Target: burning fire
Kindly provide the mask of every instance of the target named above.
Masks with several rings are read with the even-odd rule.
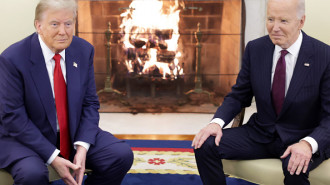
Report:
[[[180,13],[178,0],[171,1],[173,5],[171,6],[164,5],[161,0],[133,0],[126,12],[121,14],[122,19],[122,23],[120,27],[123,34],[122,41],[126,54],[125,64],[127,67],[129,73],[137,74],[141,75],[146,74],[154,76],[161,76],[165,79],[169,77],[176,78],[180,75],[183,75],[183,70],[180,64],[181,53],[178,44],[179,37],[180,37],[178,25],[180,19],[178,14]]]

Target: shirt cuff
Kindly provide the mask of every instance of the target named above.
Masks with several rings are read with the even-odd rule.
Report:
[[[55,149],[55,150],[48,160],[47,159],[47,163],[45,164],[50,165],[53,161],[56,157],[57,157],[60,152],[58,149]]]
[[[305,140],[306,141],[311,145],[312,149],[312,153],[315,154],[318,150],[318,144],[314,138],[308,136],[300,140]]]
[[[210,123],[215,123],[219,124],[222,129],[223,127],[225,124],[225,123],[222,119],[218,118],[213,118],[215,119],[212,119]]]
[[[83,147],[88,151],[90,147],[90,144],[85,142],[80,141],[76,141],[74,144],[74,148],[76,151],[77,145],[79,145]]]

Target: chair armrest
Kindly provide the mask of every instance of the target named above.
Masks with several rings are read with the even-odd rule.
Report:
[[[237,114],[233,121],[233,123],[231,127],[232,128],[242,126],[244,119],[245,112],[245,108],[244,107],[238,115]]]

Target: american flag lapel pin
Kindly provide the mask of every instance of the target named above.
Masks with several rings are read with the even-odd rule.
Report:
[[[309,67],[311,65],[308,63],[304,63],[304,66]]]
[[[76,69],[78,66],[79,65],[75,62],[73,62],[73,65]]]

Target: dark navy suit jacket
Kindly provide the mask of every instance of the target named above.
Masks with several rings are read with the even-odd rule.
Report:
[[[226,96],[222,104],[215,113],[214,118],[221,118],[227,124],[240,112],[242,108],[250,106],[253,96],[255,97],[257,112],[252,115],[247,124],[251,126],[248,130],[250,137],[256,141],[264,143],[270,142],[275,135],[279,135],[282,141],[287,145],[292,144],[307,136],[314,138],[319,145],[319,151],[324,152],[330,145],[330,47],[323,43],[307,35],[303,31],[303,39],[299,54],[293,74],[284,102],[283,107],[279,115],[277,116],[273,107],[271,95],[271,74],[273,58],[273,54],[275,46],[267,35],[248,43],[243,57],[242,66],[237,79],[236,84],[232,87],[232,91]]]
[[[5,58],[0,58],[0,150],[0,168],[4,168],[12,162],[26,156],[34,155],[38,155],[46,162],[55,150],[57,138],[56,117],[56,110],[50,82],[40,44],[38,39],[38,35],[35,33],[21,41],[12,45],[1,54]],[[70,135],[72,143],[76,141],[81,141],[94,144],[96,136],[100,130],[98,126],[99,120],[99,101],[96,92],[93,63],[94,49],[89,43],[77,37],[73,37],[72,43],[66,50],[66,72]]]

